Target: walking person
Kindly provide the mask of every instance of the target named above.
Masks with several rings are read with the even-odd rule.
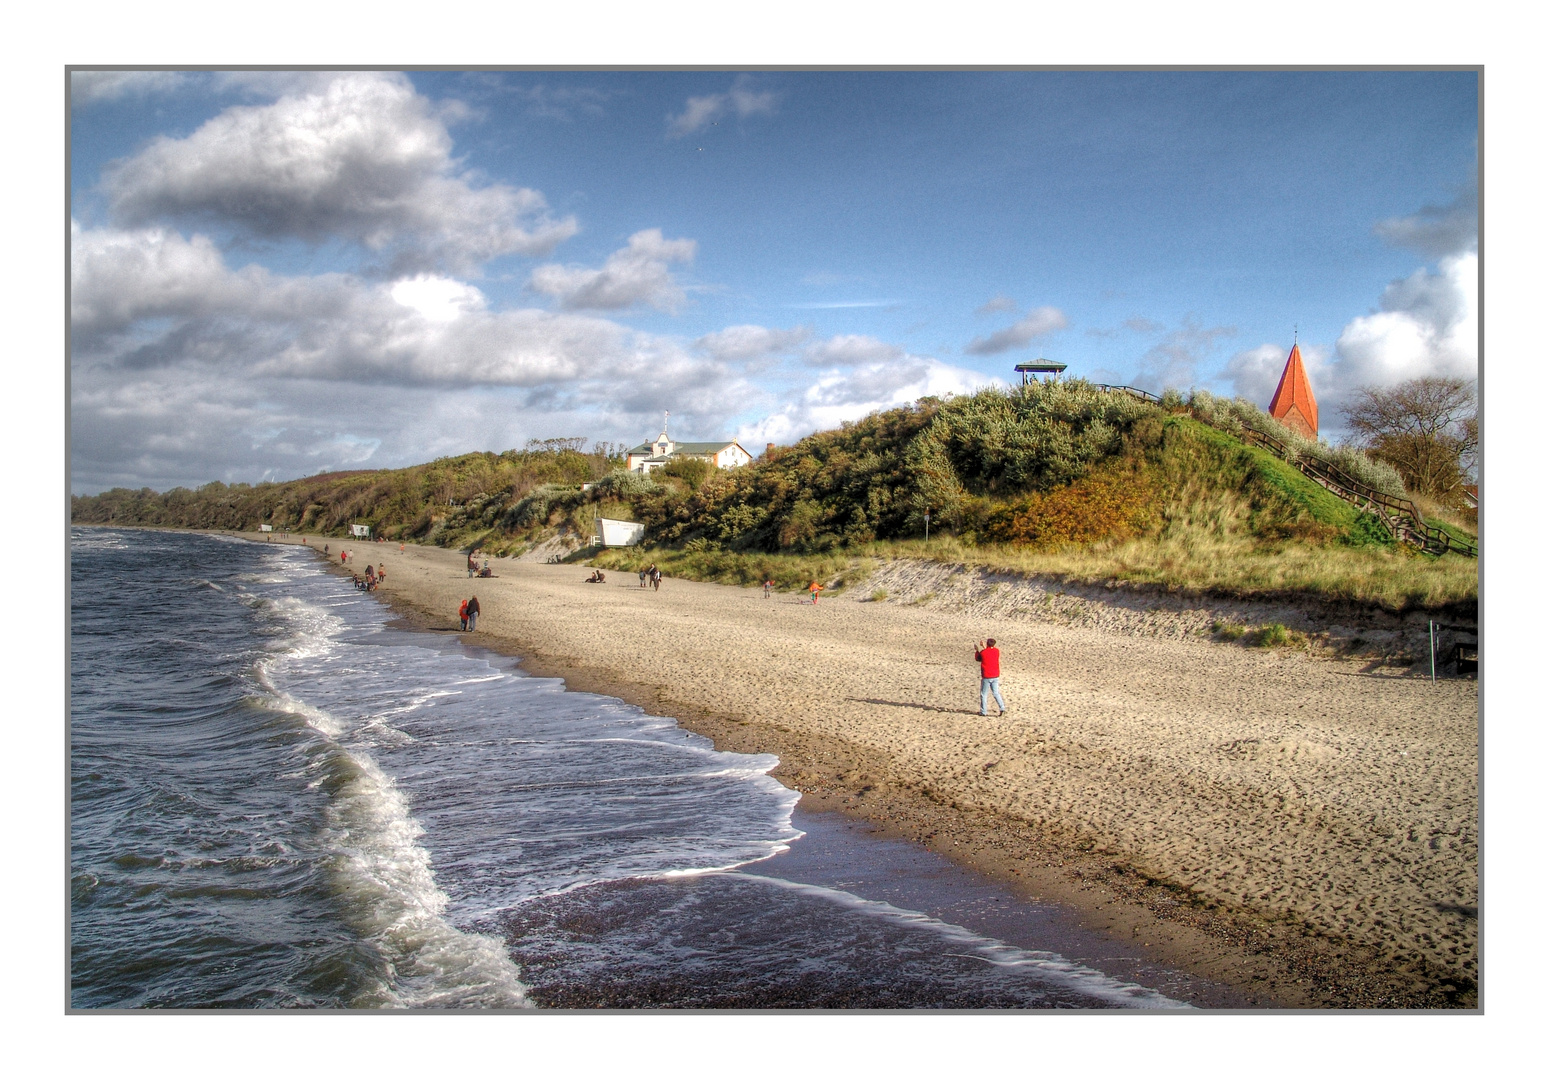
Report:
[[[999,687],[1000,667],[1000,655],[995,639],[992,638],[978,642],[975,657],[981,668],[981,716],[987,716],[987,707],[989,698],[992,693],[1002,716],[1007,710]]]
[[[468,631],[468,602],[466,599],[461,602],[459,610],[459,617],[462,631]]]
[[[808,586],[812,596],[812,603],[815,607],[818,602],[820,592],[823,590],[824,586],[815,581]]]
[[[767,599],[771,597],[771,590],[774,584],[773,580],[766,580],[763,584],[764,597]]]
[[[662,579],[662,574],[653,564],[650,570],[650,574],[653,591],[659,591],[660,586]]]
[[[468,601],[467,614],[467,629],[470,633],[476,630],[476,623],[480,610],[479,601],[475,595]]]
[[[646,587],[648,574],[648,569],[642,568],[639,572],[639,582],[640,588],[644,589]]]

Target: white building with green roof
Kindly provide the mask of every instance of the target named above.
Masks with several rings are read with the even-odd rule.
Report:
[[[655,441],[641,444],[627,451],[626,462],[629,470],[647,473],[679,459],[699,459],[708,461],[720,468],[734,468],[748,464],[753,457],[734,440],[722,440],[707,442],[677,442],[669,437],[665,427]]]

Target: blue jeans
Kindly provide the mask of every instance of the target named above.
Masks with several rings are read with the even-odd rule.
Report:
[[[987,715],[987,707],[989,698],[992,693],[1001,712],[1005,713],[1006,707],[999,688],[999,677],[994,678],[981,678],[981,715]]]

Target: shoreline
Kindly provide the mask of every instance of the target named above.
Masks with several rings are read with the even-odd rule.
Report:
[[[1342,936],[1322,931],[1287,903],[1233,903],[1219,882],[1180,881],[1175,848],[1223,843],[1222,863],[1282,862],[1287,853],[1272,835],[1284,821],[1231,819],[1241,806],[1181,842],[1141,814],[1157,842],[1155,850],[1106,828],[1080,828],[1093,791],[1114,791],[1109,777],[1082,784],[1095,758],[1145,757],[1161,745],[1098,746],[1050,738],[1048,701],[1022,712],[1018,701],[1032,699],[1037,669],[1006,682],[1012,712],[1004,724],[946,704],[977,689],[970,655],[961,672],[926,672],[928,683],[954,686],[944,695],[910,694],[911,668],[947,666],[930,654],[935,636],[984,625],[1012,646],[1008,675],[1043,645],[1117,653],[1172,648],[1161,660],[1202,667],[1191,675],[1244,677],[1267,667],[1335,668],[1368,725],[1417,692],[1416,680],[1366,675],[1352,662],[1266,656],[1211,642],[1146,642],[1121,632],[980,621],[982,616],[865,603],[854,594],[827,599],[817,612],[787,596],[765,602],[756,590],[669,580],[662,591],[581,584],[582,568],[493,560],[497,578],[467,581],[460,551],[323,539],[359,551],[357,563],[388,561],[390,578],[378,594],[406,627],[457,634],[454,595],[485,591],[480,630],[458,639],[517,659],[529,674],[562,678],[571,690],[609,695],[676,721],[728,751],[777,754],[782,763],[770,774],[801,794],[803,810],[841,812],[884,837],[921,845],[1030,899],[1069,907],[1083,928],[1124,943],[1153,962],[1231,987],[1258,1008],[1471,1008],[1478,1003],[1469,969],[1477,973],[1477,872],[1472,873],[1473,894],[1446,906],[1459,932],[1433,958],[1384,947],[1380,934]],[[1120,672],[1097,677],[1109,717],[1140,713],[1142,741],[1160,709],[1153,688]],[[1452,894],[1469,885],[1478,798],[1454,784],[1442,796],[1461,826],[1451,861]],[[1337,748],[1305,738],[1279,740],[1271,771],[1314,784]],[[1459,727],[1478,728],[1475,687],[1449,686],[1440,702],[1454,766],[1466,764]],[[1035,786],[1053,808],[1011,803],[984,783],[1013,749],[1036,767],[1011,780],[1010,791]],[[855,622],[874,635],[871,649],[836,649],[833,637],[792,620],[812,617]],[[681,655],[611,646],[610,626],[622,637],[681,637]],[[1345,826],[1327,798],[1300,842],[1327,840]],[[1264,758],[1262,738],[1225,741],[1229,766]],[[1179,782],[1172,770],[1123,768],[1119,776],[1160,789]],[[981,736],[971,768],[940,768],[942,749],[961,757],[960,741]],[[902,651],[906,663],[889,671],[858,671],[869,658]],[[1323,852],[1346,881],[1352,881],[1351,853]],[[1200,785],[1188,795],[1207,811],[1219,796]],[[750,622],[748,639],[727,646],[727,627]],[[783,668],[811,692],[797,692],[765,667]],[[758,645],[799,656],[746,660]],[[1372,821],[1367,829],[1392,834],[1400,820]],[[1389,906],[1417,908],[1417,897],[1400,892]],[[1361,801],[1394,794],[1380,779]],[[836,698],[832,691],[860,687],[868,696]],[[1472,763],[1465,780],[1477,777],[1477,742]],[[1242,776],[1213,776],[1217,786]],[[262,542],[263,534],[228,534]],[[1303,877],[1303,893],[1320,891]]]

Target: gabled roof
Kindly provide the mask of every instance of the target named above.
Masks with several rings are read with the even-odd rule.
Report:
[[[711,442],[674,442],[673,454],[714,454],[732,445],[738,445],[735,440],[723,440]],[[639,454],[654,455],[654,443],[643,443],[627,451],[625,456]]]
[[[675,452],[691,454],[713,454],[735,444],[735,440],[723,440],[711,442],[681,442],[676,444]]]
[[[1317,404],[1308,380],[1298,345],[1293,344],[1285,368],[1270,404],[1269,411],[1276,419],[1284,420],[1294,407],[1309,424],[1315,436],[1318,429],[1318,413]]]

